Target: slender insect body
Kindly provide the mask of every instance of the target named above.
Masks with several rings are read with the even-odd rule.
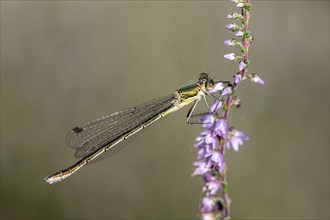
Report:
[[[68,177],[84,166],[96,162],[113,155],[120,150],[123,146],[143,132],[144,128],[148,127],[153,123],[171,113],[176,111],[189,104],[195,103],[189,113],[189,118],[193,110],[202,96],[205,96],[214,86],[214,81],[207,76],[206,72],[199,75],[199,80],[197,83],[187,86],[175,91],[174,95],[165,96],[142,104],[136,107],[117,112],[111,114],[75,127],[68,133],[66,140],[67,144],[72,148],[76,150],[75,156],[83,158],[68,168],[47,176],[44,180],[49,184],[57,183]]]

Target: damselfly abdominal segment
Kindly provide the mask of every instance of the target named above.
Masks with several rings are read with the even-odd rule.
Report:
[[[76,158],[83,158],[66,169],[54,173],[46,177],[45,180],[48,184],[55,184],[70,176],[85,165],[94,163],[113,155],[117,152],[131,140],[138,136],[144,129],[159,119],[173,112],[178,110],[184,106],[193,103],[193,105],[188,113],[188,122],[193,111],[201,97],[222,90],[229,82],[215,82],[205,73],[200,73],[198,82],[176,90],[173,94],[152,100],[132,108],[127,109],[104,116],[98,119],[87,122],[73,128],[68,134],[66,138],[66,142],[68,146],[76,150],[75,155]]]

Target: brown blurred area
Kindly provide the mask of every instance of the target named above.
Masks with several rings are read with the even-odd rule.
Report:
[[[42,178],[77,161],[73,155],[74,151],[65,145],[64,138],[69,129],[82,122],[171,93],[176,89],[196,81],[199,72],[207,72],[218,80],[230,80],[237,69],[237,64],[223,59],[222,55],[236,50],[223,45],[223,41],[234,36],[223,27],[230,22],[225,16],[237,8],[229,1],[124,1],[1,1],[1,219],[8,219],[177,219],[197,219],[198,205],[202,183],[201,178],[191,178],[192,166],[196,156],[192,152],[194,140],[203,128],[186,124],[187,108],[173,114],[155,124],[139,138],[113,157],[84,168],[76,174],[57,185],[47,186]],[[226,158],[228,169],[229,193],[232,201],[231,214],[232,218],[269,219],[329,219],[329,1],[252,1],[250,28],[255,40],[250,48],[251,65],[249,71],[258,73],[266,82],[263,87],[249,82],[242,83],[238,92],[243,106],[231,114],[231,124],[248,134],[250,139],[239,152],[227,151]]]

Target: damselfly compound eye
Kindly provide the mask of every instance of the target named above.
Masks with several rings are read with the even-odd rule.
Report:
[[[215,87],[215,83],[213,79],[209,79],[206,84],[206,86],[207,90],[211,90]]]

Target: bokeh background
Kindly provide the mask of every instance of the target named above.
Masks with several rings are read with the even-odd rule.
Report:
[[[100,219],[195,219],[197,215],[202,181],[199,177],[191,178],[192,168],[196,155],[192,154],[194,139],[203,128],[186,124],[186,108],[156,123],[138,139],[112,158],[86,167],[71,177],[57,185],[47,186],[42,178],[77,161],[73,155],[74,151],[65,145],[64,139],[67,132],[79,123],[171,93],[176,89],[196,81],[199,72],[207,72],[218,79],[230,80],[237,69],[237,64],[223,59],[222,55],[235,50],[222,44],[234,35],[223,27],[231,21],[225,18],[227,14],[237,8],[229,1],[52,1],[1,1],[1,219],[8,219]],[[227,151],[229,194],[232,200],[231,213],[232,218],[269,219],[329,219],[329,1],[252,1],[250,28],[255,39],[250,49],[251,66],[249,71],[258,73],[267,83],[263,86],[247,82],[242,84],[238,92],[243,107],[231,113],[231,124],[248,134],[250,139],[239,152]]]

